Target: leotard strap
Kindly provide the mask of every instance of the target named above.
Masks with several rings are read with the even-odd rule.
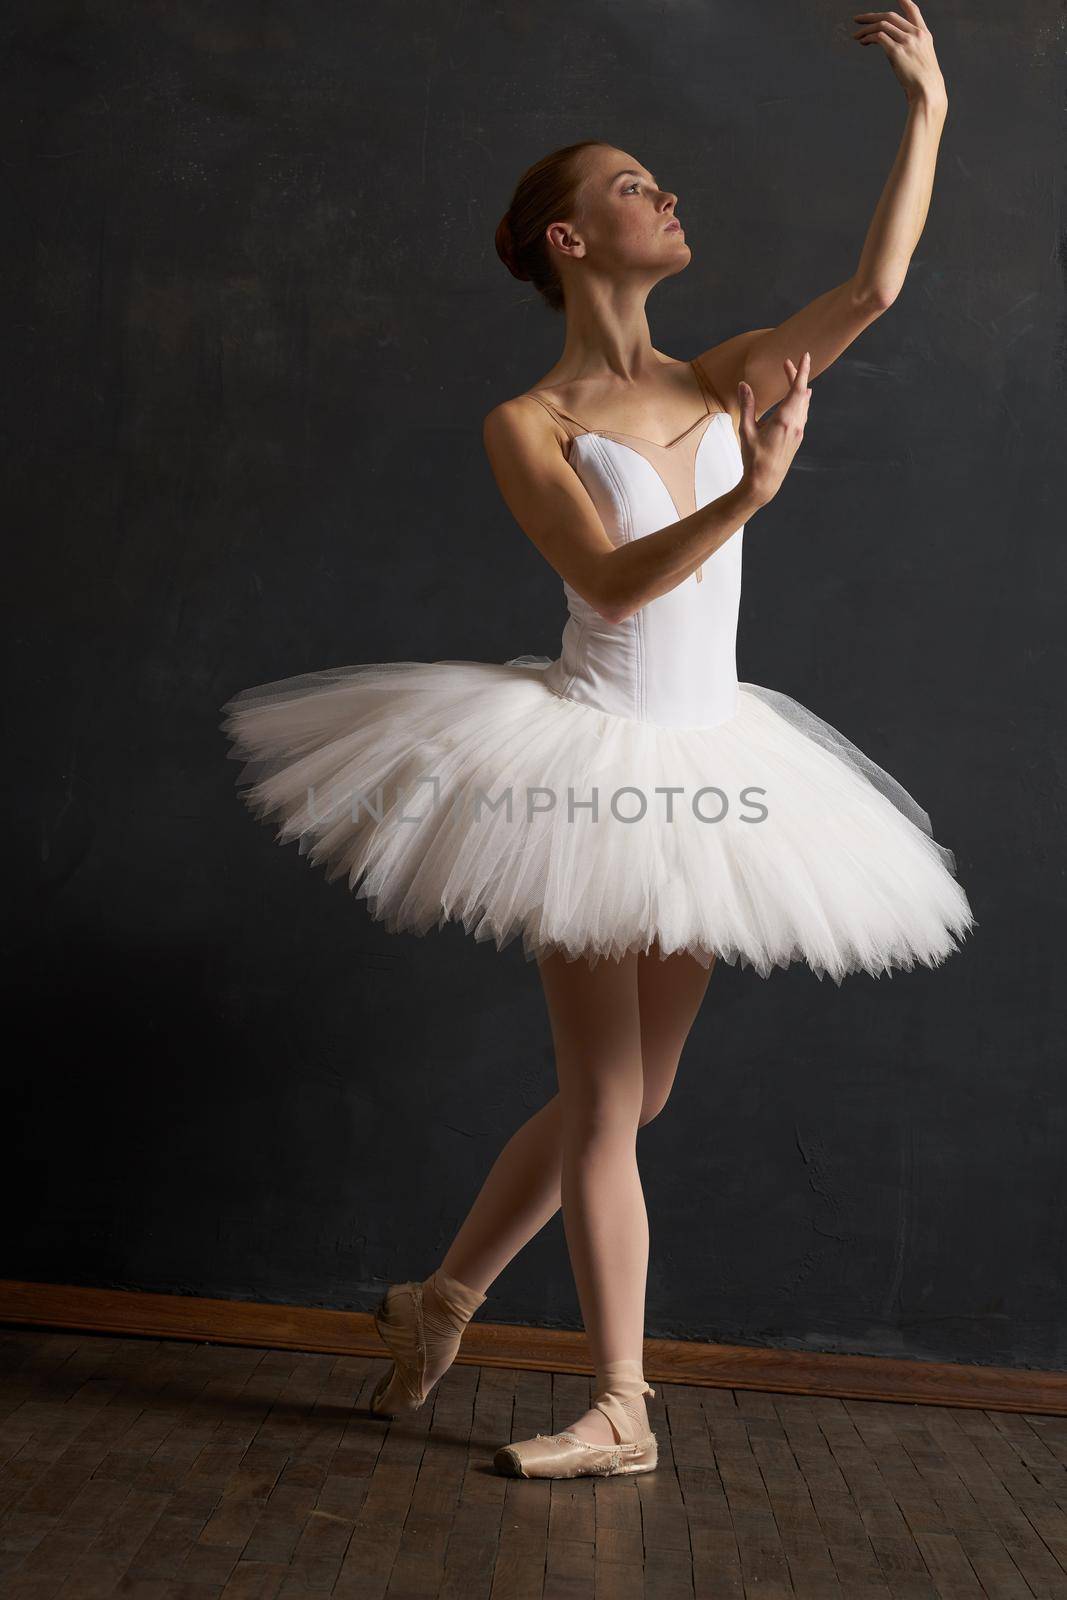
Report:
[[[544,407],[553,419],[557,421],[567,434],[569,439],[573,440],[580,433],[589,431],[576,419],[570,417],[553,405],[537,391],[528,391],[526,396],[535,400]]]
[[[699,363],[699,358],[694,358],[690,363],[706,395],[710,395],[715,401],[719,409],[729,414],[729,409],[723,402],[717,391],[711,383]]]
[[[728,408],[722,405],[720,398],[696,359],[687,362],[696,377],[705,408],[705,414],[697,419],[672,440],[664,444],[641,436],[617,430],[591,428],[551,402],[539,390],[527,391],[527,396],[538,401],[566,432],[570,441],[584,433],[599,433],[607,436],[638,441],[661,452],[673,449],[689,436],[709,417],[715,414],[711,402],[715,401],[717,409],[728,414]]]

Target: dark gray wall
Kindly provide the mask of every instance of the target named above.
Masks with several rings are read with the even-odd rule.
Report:
[[[433,1268],[506,1136],[555,1089],[549,1030],[535,967],[450,928],[422,939],[389,935],[238,803],[217,709],[235,689],[324,666],[555,652],[564,615],[560,581],[510,520],[483,457],[479,421],[492,404],[537,382],[556,359],[563,325],[497,263],[491,235],[520,169],[552,147],[592,134],[618,141],[678,191],[694,262],[649,301],[654,342],[679,358],[786,315],[851,272],[904,125],[903,97],[880,50],[861,50],[840,5],[768,4],[249,5],[41,5],[9,22],[3,103],[8,267],[4,437],[9,464],[9,1026],[8,1241],[2,1272],[10,1277],[369,1309],[387,1281]],[[716,973],[668,1108],[639,1141],[652,1230],[648,1334],[1054,1368],[1067,1364],[1063,1031],[1063,305],[1058,248],[1062,72],[1058,6],[944,0],[934,26],[952,100],[930,218],[899,302],[815,384],[808,434],[783,494],[750,525],[739,649],[741,677],[788,691],[848,734],[919,797],[957,860],[980,925],[964,950],[939,970],[819,983],[808,970]],[[559,1217],[496,1283],[483,1316],[555,1326],[579,1325]]]

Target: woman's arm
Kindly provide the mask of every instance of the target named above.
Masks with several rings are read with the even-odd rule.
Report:
[[[914,0],[900,0],[906,11],[905,19],[892,12],[860,13],[855,19],[863,24],[856,37],[864,44],[880,43],[906,95],[908,113],[901,145],[870,224],[853,281],[861,294],[881,311],[891,305],[902,287],[910,260],[926,223],[940,139],[947,114],[947,92],[934,50],[933,39]]]
[[[857,14],[861,27],[855,36],[861,45],[880,44],[905,92],[908,108],[901,144],[870,223],[855,273],[843,283],[825,292],[776,327],[739,335],[705,352],[699,360],[715,387],[737,415],[737,384],[743,378],[755,392],[757,416],[779,401],[787,391],[782,361],[810,349],[812,377],[825,370],[897,297],[927,217],[941,135],[947,114],[947,94],[929,31],[914,0],[900,0],[906,16],[890,11]]]
[[[483,421],[483,441],[500,493],[519,526],[560,577],[610,624],[621,623],[649,600],[676,587],[729,538],[762,503],[746,477],[725,494],[686,517],[641,538],[614,547],[583,483],[564,455],[566,440],[538,403],[519,397],[496,406]]]

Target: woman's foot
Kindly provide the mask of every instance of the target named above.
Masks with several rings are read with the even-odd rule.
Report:
[[[562,1478],[589,1475],[603,1476],[654,1470],[658,1459],[657,1441],[648,1424],[644,1395],[656,1393],[643,1379],[641,1361],[625,1360],[606,1364],[593,1407],[572,1426],[553,1434],[543,1434],[499,1448],[493,1460],[497,1471],[508,1476]]]
[[[375,1414],[394,1416],[419,1410],[433,1386],[454,1362],[464,1331],[475,1310],[484,1302],[487,1296],[438,1269],[424,1281],[391,1285],[374,1313],[375,1326],[394,1359],[390,1368],[382,1375],[371,1397],[370,1408]]]
[[[589,1445],[618,1445],[619,1436],[599,1406],[590,1406],[589,1411],[584,1411],[576,1422],[568,1422],[565,1432],[575,1435]],[[648,1417],[642,1432],[648,1432]],[[641,1401],[641,1409],[646,1403]]]

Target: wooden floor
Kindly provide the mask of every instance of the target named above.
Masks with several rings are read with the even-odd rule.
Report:
[[[564,1426],[589,1404],[589,1379],[455,1365],[417,1420],[385,1423],[363,1409],[387,1360],[0,1328],[0,1595],[5,1600],[126,1596],[134,1600],[296,1600],[300,1597],[462,1597],[628,1600],[628,1596],[830,1600],[1067,1597],[1067,1418],[658,1384],[647,1405],[661,1447],[658,1471],[633,1479],[527,1482],[497,1476],[490,1461],[499,1443]]]

